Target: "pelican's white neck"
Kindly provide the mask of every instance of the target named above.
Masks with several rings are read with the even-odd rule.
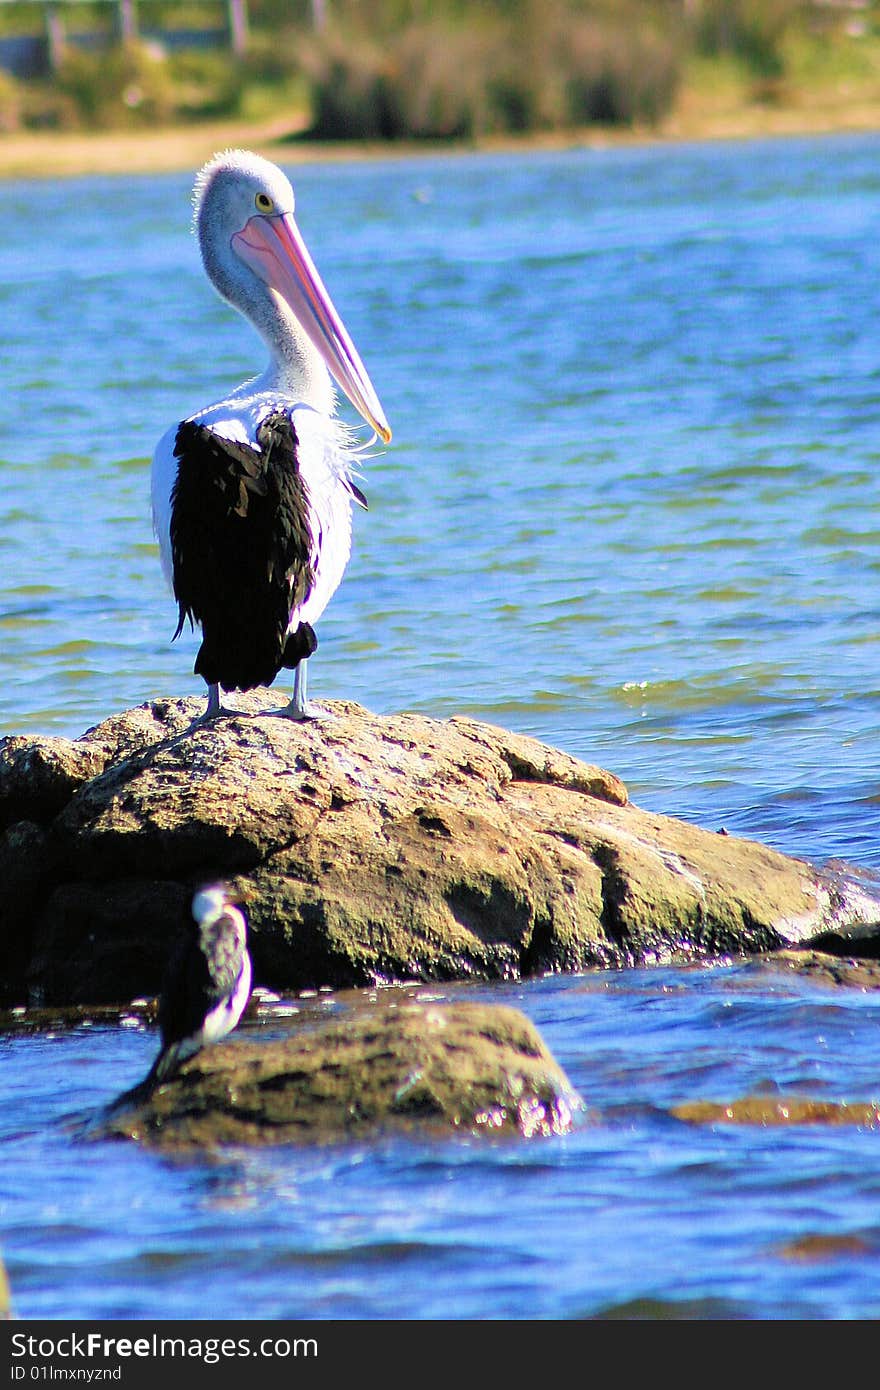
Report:
[[[289,308],[275,291],[267,288],[264,314],[255,314],[252,307],[246,314],[260,333],[270,353],[270,360],[260,379],[262,388],[290,396],[328,415],[335,409],[336,395],[332,378],[319,353]]]
[[[261,378],[267,388],[289,395],[323,412],[332,412],[336,398],[332,379],[320,354],[285,300],[238,258],[221,223],[222,205],[209,204],[200,208],[197,225],[200,249],[205,271],[216,292],[253,325],[268,349],[269,365]]]

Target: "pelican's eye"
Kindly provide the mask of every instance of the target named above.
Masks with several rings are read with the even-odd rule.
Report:
[[[266,192],[258,192],[255,197],[255,204],[258,211],[262,213],[269,213],[273,211],[275,206],[272,198]]]

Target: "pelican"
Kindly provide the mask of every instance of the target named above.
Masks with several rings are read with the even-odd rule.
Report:
[[[318,644],[313,628],[341,581],[351,553],[351,504],[367,505],[353,478],[364,449],[337,415],[334,379],[378,439],[387,443],[392,436],[376,392],[315,267],[294,219],[294,194],[289,180],[273,163],[248,151],[230,150],[211,159],[197,175],[193,196],[195,229],[206,274],[217,293],[251,322],[270,351],[264,373],[167,430],[155,450],[152,472],[152,509],[163,569],[178,604],[177,638],[187,620],[201,627],[202,642],[193,668],[208,684],[207,719],[222,713],[221,692],[272,684],[282,667],[294,670],[293,697],[282,713],[298,720],[320,716],[307,697],[306,663]]]
[[[192,900],[192,924],[171,955],[159,999],[160,1051],[146,1080],[137,1090],[149,1090],[171,1077],[183,1061],[207,1045],[219,1041],[236,1027],[251,995],[252,966],[246,943],[246,922],[243,913],[233,904],[224,885],[203,887]]]

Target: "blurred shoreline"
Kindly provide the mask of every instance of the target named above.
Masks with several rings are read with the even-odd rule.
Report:
[[[876,101],[825,105],[744,105],[735,109],[707,110],[702,104],[685,101],[657,127],[598,127],[460,142],[400,141],[378,143],[366,141],[339,142],[309,141],[301,136],[303,123],[295,115],[269,122],[222,121],[155,129],[84,132],[27,131],[2,134],[0,138],[0,179],[12,180],[128,174],[148,174],[192,171],[218,150],[231,147],[252,148],[283,164],[407,158],[422,155],[459,155],[490,151],[521,152],[668,144],[693,141],[738,140],[880,131],[880,92]]]

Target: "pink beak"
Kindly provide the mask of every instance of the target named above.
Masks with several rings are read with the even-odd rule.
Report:
[[[306,332],[335,379],[355,408],[385,443],[391,440],[391,431],[378,398],[357,351],[326,290],[291,213],[269,215],[254,215],[231,240],[237,254],[266,284],[283,298]]]

